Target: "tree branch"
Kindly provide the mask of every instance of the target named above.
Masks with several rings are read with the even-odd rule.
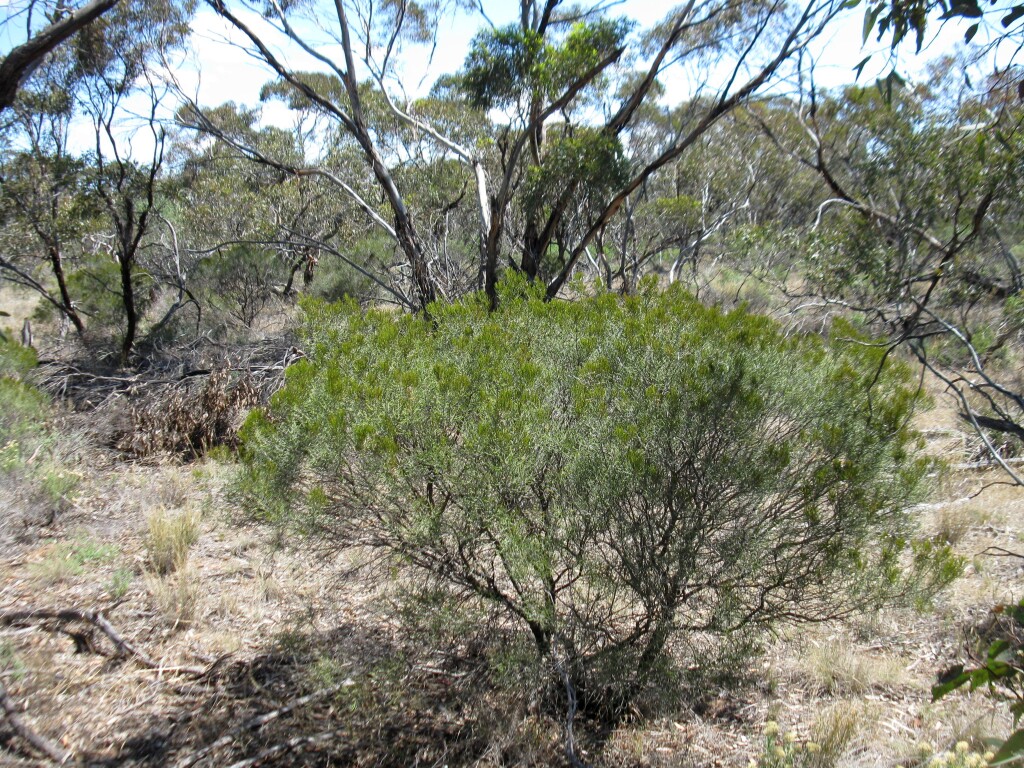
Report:
[[[12,105],[19,89],[38,67],[46,56],[67,39],[114,7],[120,0],[95,0],[58,20],[21,45],[13,48],[0,64],[0,112]]]

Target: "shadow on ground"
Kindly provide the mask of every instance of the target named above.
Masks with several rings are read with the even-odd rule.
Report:
[[[158,717],[147,715],[119,725],[133,734],[115,754],[83,754],[87,765],[106,766],[284,766],[329,766],[352,765],[397,766],[465,765],[481,761],[496,764],[557,764],[563,761],[557,725],[547,718],[531,718],[523,706],[517,714],[510,711],[507,697],[500,706],[481,664],[464,658],[434,665],[413,656],[384,632],[351,624],[321,634],[288,634],[279,638],[274,647],[250,660],[221,663],[203,680],[174,684],[176,695]]]

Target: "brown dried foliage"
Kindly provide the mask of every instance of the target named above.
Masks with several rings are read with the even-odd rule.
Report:
[[[115,445],[119,450],[139,458],[168,453],[193,458],[199,457],[214,446],[225,445],[232,447],[236,446],[238,428],[246,413],[260,402],[260,390],[250,373],[235,377],[229,369],[219,369],[203,377],[184,380],[153,389],[129,403],[127,426],[116,436]]]

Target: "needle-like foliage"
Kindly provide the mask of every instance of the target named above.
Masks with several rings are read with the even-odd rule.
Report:
[[[916,439],[907,422],[917,397],[905,370],[892,362],[879,371],[880,351],[860,344],[827,346],[815,338],[787,337],[767,318],[704,307],[680,290],[549,303],[523,284],[507,284],[497,313],[479,298],[431,308],[431,318],[347,306],[307,304],[307,360],[295,367],[268,412],[252,415],[245,431],[245,488],[250,506],[260,515],[310,534],[333,547],[368,546],[455,597],[489,603],[507,615],[588,705],[616,709],[636,696],[672,651],[676,640],[768,626],[779,621],[820,621],[934,589],[956,575],[957,563],[945,549],[912,541],[913,527],[905,508],[920,490],[926,464],[915,455]]]

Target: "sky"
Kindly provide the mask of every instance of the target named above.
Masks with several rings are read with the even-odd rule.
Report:
[[[243,42],[242,36],[205,6],[194,19],[193,59],[175,72],[187,92],[198,96],[199,103],[210,106],[230,101],[252,105],[257,104],[260,87],[272,77],[270,70],[244,53],[234,44]],[[425,46],[408,49],[402,58],[403,83],[413,97],[424,94],[439,75],[457,70],[462,64],[473,36],[485,23],[478,14],[461,13],[443,19],[438,29],[438,44],[433,53]],[[862,47],[863,9],[857,8],[847,11],[815,45],[816,78],[819,85],[830,87],[853,82],[854,68],[870,51],[876,54],[863,78],[872,78],[871,67],[875,67],[877,74],[887,69],[884,47],[877,44]],[[611,10],[610,14],[625,16],[637,22],[639,29],[648,27],[665,17],[667,5],[649,0],[625,0]],[[685,98],[689,87],[685,72],[676,70],[665,75],[666,102],[677,102]],[[484,7],[489,18],[499,26],[512,20],[518,4],[504,0],[485,0]],[[962,38],[962,30],[944,27],[929,47],[930,52],[948,50]],[[287,112],[282,104],[266,106],[264,118],[277,124]],[[310,68],[321,68],[299,50],[287,51],[289,61],[305,61]],[[907,58],[902,64],[913,74],[922,64]]]
[[[193,33],[190,51],[180,56],[165,74],[203,106],[213,107],[229,101],[250,106],[258,106],[260,88],[274,77],[268,66],[245,51],[246,38],[202,3],[192,23]],[[487,24],[478,13],[463,12],[442,18],[437,31],[437,46],[432,52],[428,46],[408,47],[399,61],[400,79],[410,98],[425,94],[439,75],[456,71],[462,64],[474,34]],[[869,82],[889,66],[884,45],[862,46],[863,8],[856,8],[846,11],[816,43],[813,52],[816,63],[815,75],[818,86],[832,87],[852,82],[856,65],[869,51],[876,54],[862,77]],[[608,13],[633,19],[639,29],[647,28],[664,18],[671,6],[655,0],[620,0]],[[664,103],[678,103],[691,95],[694,79],[707,79],[706,73],[689,73],[676,67],[661,78],[666,88]],[[518,4],[509,0],[482,0],[487,17],[499,26],[514,20]],[[947,24],[928,44],[928,54],[950,50],[962,37],[962,29]],[[322,65],[291,44],[281,43],[279,48],[288,64],[297,69],[323,69]],[[283,103],[275,101],[262,105],[263,123],[289,127],[294,120]],[[0,28],[0,51],[9,50],[14,37],[25,32],[18,23]],[[72,143],[86,151],[95,139],[87,126],[74,135]],[[900,63],[902,72],[921,73],[923,60],[906,57]],[[0,0],[0,18],[17,5],[22,0]],[[309,26],[310,39],[326,40],[323,33]],[[144,136],[137,149],[144,154],[149,153]],[[258,15],[245,18],[248,23],[259,24]],[[175,106],[169,103],[166,113],[169,118]],[[133,131],[131,118],[127,120],[126,130]],[[332,54],[340,53],[339,46],[334,46]]]

